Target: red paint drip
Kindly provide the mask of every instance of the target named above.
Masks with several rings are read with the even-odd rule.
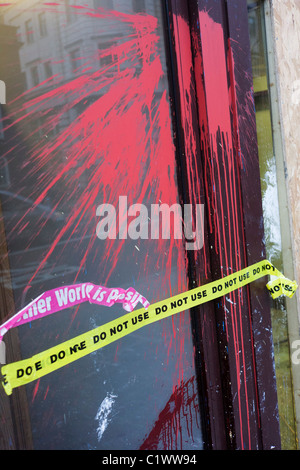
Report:
[[[223,30],[221,24],[216,23],[205,10],[198,13],[202,56],[197,52],[195,59],[196,74],[203,79],[197,82],[197,91],[199,106],[199,117],[202,142],[201,146],[204,154],[204,166],[206,190],[209,204],[209,227],[215,241],[214,249],[219,258],[219,263],[222,277],[239,270],[243,267],[242,262],[246,259],[239,171],[241,160],[239,153],[239,146],[232,128],[230,112],[234,110],[234,96],[228,87],[227,76],[227,51],[225,47]],[[247,372],[244,343],[243,322],[241,316],[243,301],[242,290],[227,295],[228,301],[223,301],[227,339],[233,346],[233,353],[236,364],[236,385],[241,444],[244,449],[244,439],[248,441],[248,445],[251,449],[251,434],[249,420],[250,413],[248,395]],[[197,33],[194,31],[195,43],[197,43]],[[246,417],[245,422],[242,410],[245,410]]]
[[[36,383],[33,391],[32,402],[33,403],[37,394],[40,382],[40,379],[38,379]]]
[[[192,414],[198,416],[199,411],[197,401],[197,395],[194,376],[192,378],[178,386],[175,386],[174,391],[163,410],[161,411],[153,428],[140,447],[140,450],[181,450],[183,443],[183,437],[182,433],[184,425],[190,439],[193,440],[193,424]]]

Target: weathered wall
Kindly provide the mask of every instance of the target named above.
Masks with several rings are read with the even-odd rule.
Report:
[[[272,45],[269,49],[269,60],[273,90],[271,85],[271,100],[273,104],[277,102],[278,106],[273,106],[273,127],[277,165],[278,183],[281,208],[281,218],[284,274],[288,277],[293,276],[300,285],[300,137],[300,0],[266,0],[266,8],[267,38]],[[298,448],[300,440],[300,364],[295,362],[292,355],[296,344],[298,349],[300,336],[299,326],[300,310],[300,296],[298,288],[297,297],[287,302],[288,326],[292,363],[291,363],[294,388],[294,395],[295,415],[298,431]]]
[[[284,154],[286,166],[286,171],[288,194],[292,225],[292,236],[294,248],[294,265],[298,281],[300,280],[300,173],[299,169],[300,161],[300,55],[299,51],[300,47],[300,0],[274,0],[270,2],[273,10],[273,24],[274,42],[279,90],[279,103]]]

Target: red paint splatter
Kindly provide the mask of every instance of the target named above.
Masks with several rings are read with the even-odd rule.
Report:
[[[48,384],[46,391],[44,395],[43,400],[45,400],[48,394],[49,390],[49,386]]]
[[[38,379],[34,387],[32,398],[32,403],[33,403],[37,394],[40,383],[40,379]]]
[[[140,450],[181,450],[183,447],[183,428],[187,431],[189,439],[193,442],[193,421],[192,417],[195,413],[196,419],[199,413],[197,402],[197,394],[194,377],[185,382],[182,382],[179,386],[175,386],[174,390],[164,409],[160,413],[158,418],[153,428],[140,447]]]
[[[31,150],[29,158],[24,164],[28,169],[19,186],[26,186],[26,178],[34,178],[37,184],[29,195],[34,201],[34,206],[42,204],[50,194],[55,198],[53,213],[68,201],[74,207],[66,217],[64,227],[55,234],[52,244],[29,281],[30,284],[60,245],[60,241],[73,237],[79,227],[85,226],[80,237],[91,236],[88,248],[83,254],[76,278],[85,267],[88,257],[93,249],[94,257],[102,267],[102,281],[107,282],[117,266],[119,257],[124,247],[125,240],[118,243],[108,240],[104,249],[96,238],[95,227],[95,210],[99,194],[103,193],[103,201],[117,207],[119,195],[128,195],[128,205],[141,202],[163,202],[171,205],[178,200],[174,153],[168,97],[165,90],[159,97],[159,85],[163,72],[158,50],[157,19],[148,15],[129,15],[116,12],[104,12],[81,8],[77,13],[94,18],[114,18],[131,28],[127,36],[107,51],[99,51],[97,57],[85,57],[85,69],[101,56],[111,54],[114,58],[112,75],[107,73],[107,66],[92,72],[83,72],[71,81],[64,84],[64,77],[55,76],[51,78],[54,86],[51,90],[29,99],[21,106],[20,112],[8,117],[13,120],[5,129],[41,118],[44,124],[29,133],[25,140],[32,140],[41,130],[44,135],[50,134],[69,111],[92,96],[99,96],[76,117],[71,125],[66,128],[51,142],[38,140]],[[170,248],[167,242],[159,240],[156,261],[164,275],[165,290],[160,289],[160,297],[170,294],[169,275],[174,252],[182,253],[181,242],[175,241]],[[184,257],[179,254],[178,262],[180,279],[178,289],[185,289]],[[14,233],[20,233],[25,229],[30,208],[14,226]],[[148,256],[141,268],[141,273],[148,274],[152,261]],[[77,181],[87,175],[88,182],[79,194]],[[42,90],[45,82],[25,93]],[[40,224],[37,235],[44,225]],[[137,74],[138,64],[141,68]],[[53,172],[48,170],[50,164]],[[65,188],[64,194],[60,188]]]

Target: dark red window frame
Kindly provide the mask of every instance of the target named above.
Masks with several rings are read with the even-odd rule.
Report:
[[[183,203],[204,203],[206,210],[206,231],[209,235],[203,250],[190,254],[189,263],[190,285],[203,284],[250,265],[265,258],[264,233],[256,127],[246,0],[166,0],[166,11],[169,23],[169,33],[175,113],[174,119],[177,130],[178,157],[183,183]],[[196,359],[203,427],[204,449],[280,449],[280,436],[269,297],[263,279],[235,293],[229,300],[224,298],[193,310],[192,316],[197,352]]]

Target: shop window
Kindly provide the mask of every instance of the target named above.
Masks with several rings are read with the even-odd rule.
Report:
[[[96,235],[97,222],[96,208],[103,203],[113,204],[116,210],[121,210],[118,198],[127,197],[128,209],[138,202],[150,210],[151,204],[162,202],[172,205],[180,202],[180,191],[177,178],[177,158],[173,141],[172,112],[169,98],[166,60],[157,46],[158,37],[165,49],[163,14],[157,24],[151,15],[145,18],[145,35],[141,34],[139,21],[135,19],[134,12],[126,14],[116,11],[109,42],[94,35],[106,24],[106,19],[92,14],[84,8],[75,10],[87,27],[79,30],[76,39],[83,42],[82,48],[70,49],[69,64],[74,74],[81,64],[80,55],[84,55],[85,70],[78,79],[75,75],[67,76],[31,99],[29,94],[23,96],[25,113],[22,118],[23,142],[17,128],[12,127],[5,143],[9,166],[14,169],[10,179],[9,194],[1,194],[12,281],[11,289],[16,300],[16,309],[22,308],[36,295],[48,289],[88,280],[108,286],[133,286],[152,301],[186,289],[188,285],[184,245],[182,239],[159,239],[121,238],[101,240]],[[171,448],[202,448],[201,418],[197,379],[195,375],[193,334],[189,311],[139,331],[116,343],[84,358],[75,365],[26,386],[34,449],[135,449],[148,447]],[[47,348],[53,342],[82,333],[123,314],[121,304],[110,310],[101,306],[96,310],[86,302],[80,309],[45,318],[40,322],[32,322],[31,328],[18,328],[23,357],[34,354],[34,349]],[[51,37],[52,25],[60,14],[61,26],[70,21],[69,8],[65,17],[56,5],[47,8],[48,39],[56,42],[59,36]],[[57,58],[45,50],[40,63],[58,60],[70,47],[62,26],[60,47]],[[137,76],[132,56],[138,50],[144,57],[144,69]],[[119,61],[120,71],[113,80],[107,66],[117,56]],[[98,67],[94,67],[96,48],[109,51]],[[35,85],[38,80],[36,63],[30,72]],[[44,11],[43,1],[32,9]],[[114,54],[113,49],[117,43],[119,53],[123,47],[123,54]],[[21,183],[20,178],[25,167],[27,178]],[[132,1],[123,3],[132,12]],[[55,134],[50,132],[56,126],[60,126]],[[14,140],[17,146],[12,152]]]

